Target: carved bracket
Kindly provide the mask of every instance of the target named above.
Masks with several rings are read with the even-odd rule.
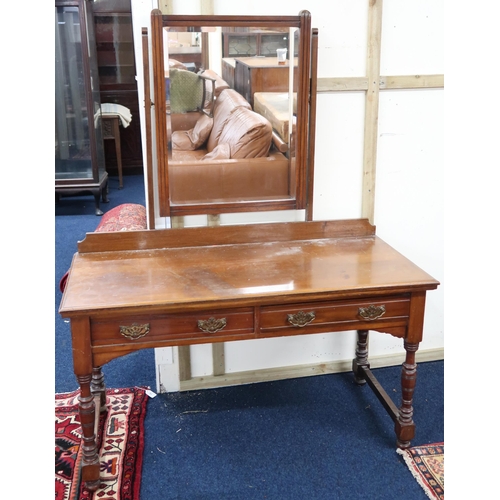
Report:
[[[379,306],[371,305],[366,308],[362,307],[359,308],[358,312],[361,317],[366,320],[373,320],[377,319],[381,317],[385,314],[386,310],[384,305]]]
[[[303,327],[312,322],[315,318],[315,312],[312,311],[307,313],[300,311],[296,314],[288,314],[287,316],[288,322],[294,326],[299,327]]]
[[[134,323],[129,326],[120,326],[120,333],[125,337],[132,340],[136,340],[148,334],[150,330],[150,324],[140,324]]]
[[[221,330],[225,327],[227,323],[226,318],[216,319],[212,317],[207,320],[198,320],[198,328],[203,331],[207,333],[214,333]]]

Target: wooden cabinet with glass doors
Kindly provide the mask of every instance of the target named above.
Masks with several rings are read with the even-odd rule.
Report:
[[[61,197],[79,194],[90,194],[95,197],[95,215],[102,215],[99,201],[107,202],[107,189],[108,175],[105,168],[101,115],[101,109],[92,12],[92,2],[85,0],[55,1],[55,185],[56,203]]]

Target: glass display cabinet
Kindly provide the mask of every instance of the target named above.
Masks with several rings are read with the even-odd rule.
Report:
[[[89,193],[95,197],[95,215],[102,215],[99,201],[107,202],[107,189],[108,175],[105,168],[100,97],[92,7],[92,2],[85,0],[55,1],[55,186],[56,202],[63,196],[67,196]]]
[[[223,41],[223,57],[257,56],[268,57],[275,57],[277,48],[285,48],[289,49],[289,34],[288,29],[274,30],[269,30],[262,28],[253,28],[251,31],[247,28],[240,29],[232,28],[228,28],[222,31]],[[294,44],[295,50],[295,56],[298,56],[298,34],[296,31],[295,35],[296,39]]]

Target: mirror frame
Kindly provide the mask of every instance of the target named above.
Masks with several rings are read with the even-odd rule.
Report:
[[[271,16],[163,15],[159,9],[151,11],[151,41],[153,76],[154,108],[156,135],[156,150],[158,174],[159,212],[160,217],[280,210],[306,209],[312,205],[312,181],[314,150],[315,93],[317,49],[317,42],[313,44],[313,31],[311,28],[311,13],[304,9],[296,16]],[[295,197],[288,199],[240,201],[184,204],[175,205],[171,203],[169,190],[168,155],[167,112],[163,41],[163,27],[187,27],[189,26],[204,27],[242,27],[299,28],[297,108],[295,167]],[[317,30],[313,30],[316,37]]]

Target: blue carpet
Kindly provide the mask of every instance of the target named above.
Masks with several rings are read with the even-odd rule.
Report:
[[[395,452],[394,424],[369,388],[355,385],[351,374],[346,373],[218,389],[180,393],[161,394],[148,402],[141,499],[197,499],[201,500],[300,499],[426,499],[426,495],[408,471],[401,457]],[[414,406],[417,431],[415,444],[444,441],[443,411],[443,361],[419,364],[419,382]],[[400,397],[400,367],[374,370],[380,381],[397,402]]]
[[[130,175],[124,177],[123,184],[123,188],[119,190],[119,182],[118,177],[109,177],[108,182],[108,203],[100,202],[100,209],[105,212],[123,203],[139,203],[145,205],[144,179],[142,175]],[[76,216],[93,215],[95,220],[98,221],[100,216],[95,216],[95,201],[93,195],[84,193],[74,196],[63,196],[55,206],[55,216]]]
[[[337,374],[193,392],[160,394],[148,402],[145,424],[145,446],[140,500],[245,500],[262,499],[285,500],[354,500],[368,498],[372,500],[427,499],[426,495],[411,475],[395,447],[394,424],[368,386],[357,387],[350,373]],[[59,280],[69,267],[78,242],[97,227],[100,218],[94,215],[93,197],[64,198],[56,211],[56,345],[55,392],[67,392],[78,387],[72,368],[70,326],[57,313],[61,297],[58,287]],[[417,430],[413,445],[444,441],[444,361],[419,363],[414,405]],[[145,350],[112,361],[103,368],[108,388],[141,385],[155,386],[154,350]],[[104,212],[124,202],[145,203],[142,176],[124,176],[124,190],[110,189],[110,204],[101,206]],[[401,396],[400,381],[401,367],[373,370],[379,381],[399,406]]]

